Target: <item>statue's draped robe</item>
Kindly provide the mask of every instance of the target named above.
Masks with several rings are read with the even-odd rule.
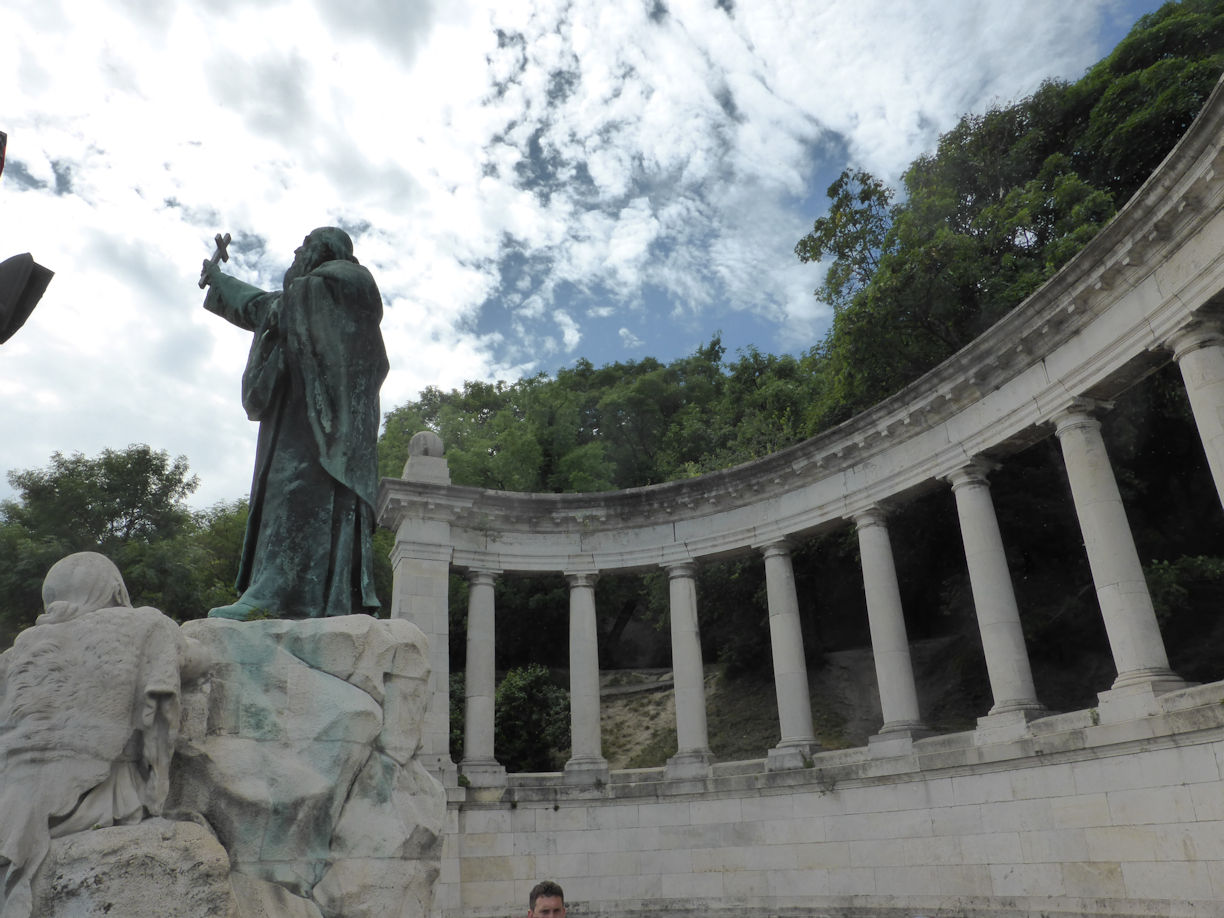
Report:
[[[242,593],[241,602],[279,617],[303,618],[375,610],[379,604],[374,590],[372,538],[377,477],[377,437],[380,420],[379,390],[389,368],[381,334],[382,298],[369,271],[354,262],[335,259],[292,281],[283,292],[268,293],[223,274],[211,283],[205,307],[255,335],[243,380],[243,404],[250,418],[260,423],[248,521],[236,588]]]
[[[154,608],[113,607],[84,613],[68,621],[36,625],[20,633],[11,649],[0,655],[0,901],[0,918],[28,918],[31,906],[30,882],[49,850],[51,838],[93,828],[140,821],[145,813],[159,815],[169,790],[169,768],[180,723],[180,661],[185,645],[177,624]]]

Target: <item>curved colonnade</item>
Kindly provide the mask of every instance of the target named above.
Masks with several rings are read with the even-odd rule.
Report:
[[[694,572],[702,560],[756,553],[765,567],[781,741],[768,755],[764,771],[777,775],[811,766],[815,747],[790,550],[792,540],[846,526],[856,528],[884,723],[866,750],[871,760],[910,755],[929,733],[921,721],[888,529],[888,509],[934,488],[948,489],[957,508],[993,701],[977,725],[979,737],[1023,737],[1044,713],[1034,687],[988,481],[989,471],[1012,453],[1050,435],[1057,437],[1118,677],[1100,696],[1099,719],[1155,715],[1162,697],[1187,685],[1171,670],[1100,429],[1113,398],[1171,359],[1178,363],[1216,487],[1215,500],[1224,498],[1224,82],[1176,148],[1114,220],[1050,281],[985,334],[907,388],[834,429],[769,457],[695,479],[617,492],[586,494],[518,494],[451,485],[437,436],[418,434],[403,478],[382,481],[378,520],[395,531],[393,616],[411,618],[431,637],[436,691],[427,719],[426,754],[456,799],[464,797],[448,754],[447,578],[452,569],[465,572],[471,582],[466,669],[465,786],[497,792],[509,784],[493,749],[494,631],[493,584],[503,574],[564,573],[570,585],[570,658],[573,755],[557,785],[601,790],[613,779],[600,752],[597,636],[593,585],[598,574],[663,568],[669,576],[678,747],[660,780],[684,785],[716,774],[708,748]]]

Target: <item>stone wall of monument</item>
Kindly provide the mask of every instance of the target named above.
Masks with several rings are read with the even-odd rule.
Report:
[[[545,876],[562,883],[575,916],[671,915],[695,918],[721,914],[900,916],[928,915],[1213,916],[1224,914],[1224,682],[1162,696],[1162,714],[1104,723],[1095,709],[1036,720],[1023,736],[984,743],[969,733],[918,740],[909,756],[872,759],[865,749],[817,753],[810,768],[766,775],[758,762],[718,767],[706,782],[666,782],[660,770],[615,773],[611,785],[583,790],[565,786],[559,776],[513,778],[503,798],[485,803],[471,791],[448,834],[436,904],[443,918],[492,918],[520,913],[532,883]]]

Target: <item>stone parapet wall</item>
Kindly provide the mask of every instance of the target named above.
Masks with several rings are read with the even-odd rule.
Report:
[[[1112,722],[1097,709],[1039,719],[1014,738],[994,742],[980,731],[916,740],[909,755],[874,758],[866,748],[816,754],[807,769],[766,774],[760,762],[720,767],[704,782],[664,781],[661,769],[614,773],[608,786],[583,789],[562,784],[559,776],[515,776],[501,798],[482,803],[476,790],[452,808],[436,905],[442,918],[490,918],[521,914],[530,887],[539,878],[554,878],[565,888],[575,916],[763,914],[861,916],[967,915],[1208,916],[1224,915],[1224,682],[1161,696],[1160,713]]]

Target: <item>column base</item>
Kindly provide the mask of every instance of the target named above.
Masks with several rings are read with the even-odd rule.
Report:
[[[767,751],[766,772],[792,770],[811,767],[813,763],[812,756],[821,749],[815,738],[808,739],[784,741]]]
[[[603,786],[608,784],[610,779],[610,772],[607,760],[602,757],[590,756],[591,757],[572,758],[565,764],[563,772],[563,780],[565,784],[584,786]]]
[[[683,780],[704,779],[710,777],[713,758],[712,753],[707,750],[691,750],[678,753],[667,760],[664,774],[665,780]]]
[[[1025,705],[1002,710],[997,705],[988,715],[978,718],[974,736],[974,745],[986,745],[1017,740],[1028,736],[1028,723],[1049,713],[1043,706],[1030,702]]]
[[[471,761],[465,760],[460,763],[459,770],[468,783],[469,787],[492,788],[504,788],[507,784],[505,767],[493,759]]]
[[[934,731],[919,721],[897,721],[884,724],[879,733],[868,738],[868,753],[870,758],[884,758],[911,754],[914,740],[934,735]]]
[[[995,703],[989,711],[987,717],[1021,712],[1026,713],[1034,713],[1039,716],[1048,713],[1047,708],[1034,698],[1017,698],[1015,699],[1007,699]]]
[[[1102,723],[1115,723],[1160,713],[1159,696],[1191,686],[1170,670],[1144,670],[1120,674],[1111,688],[1098,694],[1098,712]]]

